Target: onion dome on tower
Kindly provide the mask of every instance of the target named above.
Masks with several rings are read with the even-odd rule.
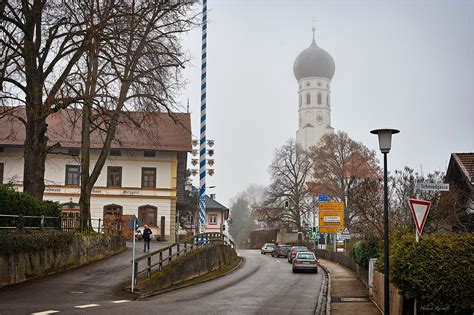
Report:
[[[301,78],[318,77],[326,78],[330,80],[333,78],[335,71],[335,64],[333,59],[330,54],[316,44],[314,35],[315,29],[313,26],[313,39],[311,45],[307,48],[302,51],[297,57],[294,62],[293,68],[294,74],[297,80],[300,80]]]

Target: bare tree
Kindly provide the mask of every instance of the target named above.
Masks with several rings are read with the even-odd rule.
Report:
[[[327,134],[322,137],[318,146],[312,148],[311,156],[314,162],[312,178],[314,185],[320,188],[330,195],[333,200],[340,201],[344,201],[347,196],[347,206],[345,210],[345,222],[347,226],[351,226],[352,217],[355,215],[351,209],[351,204],[355,198],[359,198],[353,190],[355,185],[366,178],[380,178],[380,171],[374,151],[369,150],[365,145],[350,138],[345,132],[340,131],[334,134]]]
[[[47,128],[46,120],[49,115],[80,100],[83,97],[70,88],[71,71],[88,47],[89,40],[101,31],[107,21],[97,21],[87,26],[76,14],[80,6],[80,1],[58,0],[54,1],[38,0],[22,1],[16,0],[2,1],[0,13],[0,74],[0,102],[3,114],[16,113],[13,109],[19,106],[25,106],[26,114],[17,116],[25,125],[26,133],[24,155],[24,191],[41,200],[44,190],[44,176],[46,155],[54,149],[58,144],[49,145],[46,134]]]
[[[453,184],[449,192],[429,191],[415,191],[416,182],[444,182],[445,174],[438,171],[433,172],[423,176],[410,167],[406,167],[402,170],[397,170],[389,177],[390,187],[390,222],[393,227],[406,227],[414,229],[415,225],[410,210],[408,200],[414,198],[424,200],[431,202],[431,207],[424,229],[424,233],[433,233],[447,231],[451,231],[454,225],[462,230],[466,230],[462,223],[462,219],[467,210],[460,204],[462,192]]]
[[[276,151],[273,161],[269,168],[272,182],[265,192],[264,199],[262,206],[254,211],[258,218],[270,224],[295,227],[298,231],[302,231],[303,218],[312,210],[311,203],[311,199],[306,182],[313,165],[312,161],[307,152],[298,144],[294,140],[290,140]],[[289,201],[289,207],[285,208],[283,206],[285,201]]]
[[[183,83],[179,75],[187,59],[180,45],[179,35],[189,30],[194,24],[195,15],[190,14],[191,2],[179,1],[170,3],[157,0],[156,1],[123,3],[113,5],[105,4],[98,5],[93,1],[82,8],[83,20],[88,21],[111,19],[103,31],[91,40],[84,62],[79,64],[76,73],[82,80],[83,93],[87,96],[82,104],[81,188],[80,206],[81,210],[81,227],[90,226],[90,201],[92,189],[100,174],[107,158],[112,141],[120,142],[116,132],[120,123],[138,128],[142,125],[154,125],[160,122],[155,120],[147,121],[147,113],[156,112],[166,112],[173,116],[172,111],[176,111],[178,106],[175,100],[176,93]],[[98,129],[103,137],[103,145],[94,167],[90,173],[90,133]],[[142,128],[144,132],[150,131]]]

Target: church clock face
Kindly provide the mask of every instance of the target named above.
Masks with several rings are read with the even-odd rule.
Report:
[[[318,124],[321,125],[322,125],[324,118],[323,120],[323,116],[321,112],[318,112],[317,115],[316,119]]]

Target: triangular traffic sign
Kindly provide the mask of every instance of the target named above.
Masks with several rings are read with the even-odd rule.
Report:
[[[420,200],[410,199],[409,201],[411,213],[412,213],[415,224],[419,235],[421,235],[424,226],[431,206],[431,202]]]

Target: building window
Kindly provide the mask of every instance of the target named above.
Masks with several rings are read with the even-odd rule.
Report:
[[[111,156],[121,156],[121,150],[119,149],[110,149],[109,154]]]
[[[302,105],[302,97],[303,96],[299,95],[299,105],[300,109]]]
[[[4,163],[0,163],[0,184],[3,184],[4,174]]]
[[[321,93],[318,93],[317,98],[317,102],[320,106],[322,103],[322,97]]]
[[[142,206],[138,208],[138,218],[140,222],[141,226],[142,225],[146,224],[152,226],[157,226],[157,207],[156,207],[149,205],[145,205],[147,206]]]
[[[66,165],[66,177],[65,184],[68,185],[79,185],[80,177],[80,166],[76,165]]]
[[[122,167],[116,166],[109,166],[107,169],[107,186],[110,187],[121,187],[122,185]]]
[[[327,98],[327,105],[329,108],[330,104],[330,98],[328,93]]]
[[[4,152],[4,147],[0,147],[0,152]]]
[[[306,104],[308,104],[308,106],[311,102],[311,97],[309,93],[307,94],[306,95]]]
[[[209,224],[216,225],[217,223],[217,215],[209,215]]]
[[[104,206],[104,217],[108,215],[115,216],[121,216],[123,211],[123,207],[119,205],[113,204],[108,205]]]
[[[155,157],[156,155],[156,151],[154,150],[145,150],[144,153],[144,157]]]
[[[156,168],[142,168],[142,188],[156,188]]]

